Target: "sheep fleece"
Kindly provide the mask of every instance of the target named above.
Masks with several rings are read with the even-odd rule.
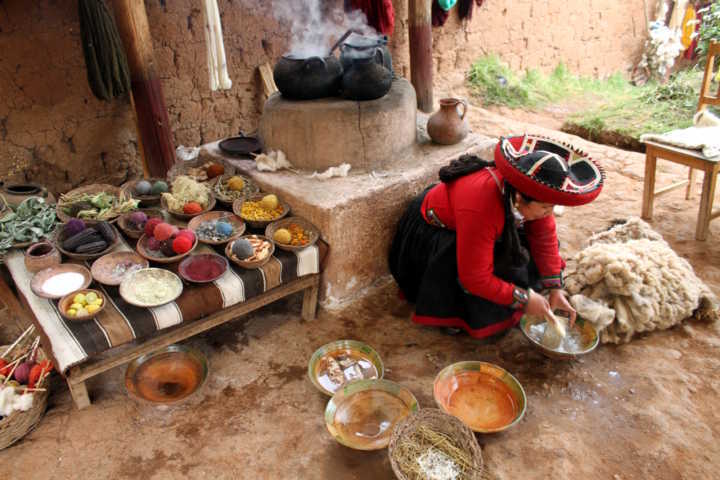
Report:
[[[690,264],[676,254],[657,232],[639,218],[631,218],[628,222],[590,237],[587,246],[568,260],[565,272],[566,288],[579,315],[587,319],[599,329],[602,343],[626,343],[637,333],[669,328],[690,317],[713,319],[717,317],[716,300],[710,290],[695,274]]]

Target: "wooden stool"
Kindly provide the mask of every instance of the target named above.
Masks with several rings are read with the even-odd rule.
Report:
[[[720,157],[708,158],[698,151],[681,148],[645,140],[646,150],[646,158],[643,197],[642,212],[642,219],[652,219],[654,198],[683,186],[687,184],[686,199],[690,198],[694,178],[694,169],[705,171],[696,231],[696,239],[700,241],[706,240],[710,221],[720,215],[720,211],[716,212],[712,211],[717,174],[718,174]],[[720,106],[720,85],[715,95],[710,94],[710,86],[714,75],[713,70],[716,56],[720,56],[720,43],[713,41],[708,45],[708,56],[699,98],[697,112],[702,111],[709,105]],[[690,167],[688,179],[659,189],[655,190],[655,179],[656,161],[661,158]]]

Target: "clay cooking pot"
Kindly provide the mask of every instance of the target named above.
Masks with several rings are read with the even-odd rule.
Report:
[[[5,184],[0,181],[1,192],[5,199],[8,206],[14,210],[26,199],[30,197],[40,197],[45,199],[49,203],[54,203],[54,197],[50,194],[46,188],[40,185],[31,183],[21,184]]]
[[[49,242],[43,241],[32,245],[25,251],[24,262],[28,272],[35,273],[41,270],[61,264],[61,255],[57,248]]]
[[[334,96],[338,94],[343,69],[338,59],[334,55],[323,58],[316,56],[307,58],[290,55],[282,56],[275,66],[273,73],[274,81],[283,96],[290,99],[303,100],[308,100]]]
[[[434,142],[439,144],[450,145],[458,143],[466,137],[469,131],[469,127],[465,117],[467,109],[467,101],[455,98],[446,98],[439,101],[441,108],[430,117],[427,124],[427,133]],[[458,107],[461,103],[463,107],[461,114]]]

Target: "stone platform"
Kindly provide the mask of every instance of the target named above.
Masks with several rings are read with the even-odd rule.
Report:
[[[270,97],[265,104],[258,132],[266,150],[283,150],[296,167],[303,169],[322,170],[345,163],[351,164],[354,168],[377,169],[390,167],[396,158],[408,156],[414,149],[416,142],[416,95],[412,86],[406,79],[396,79],[388,93],[379,99],[368,101],[352,101],[339,98],[325,98],[307,101],[287,100],[278,93]]]
[[[393,167],[380,171],[366,171],[353,168],[347,177],[324,180],[309,178],[306,173],[297,174],[286,171],[269,173],[257,171],[253,160],[236,160],[223,155],[215,144],[204,145],[204,149],[212,156],[220,157],[236,166],[258,183],[264,191],[274,192],[292,206],[292,214],[305,217],[319,227],[323,238],[331,247],[321,283],[320,298],[324,306],[334,306],[352,298],[388,275],[387,256],[396,223],[409,201],[427,186],[436,181],[439,168],[460,155],[469,151],[476,151],[487,159],[496,141],[484,136],[471,134],[461,143],[451,146],[441,146],[430,143],[422,131],[418,134],[421,140],[411,154],[404,158],[397,158]],[[417,122],[425,125],[425,116]]]

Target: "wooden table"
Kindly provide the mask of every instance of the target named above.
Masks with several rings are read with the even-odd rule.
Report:
[[[79,410],[90,405],[90,400],[85,382],[86,380],[118,366],[131,361],[143,355],[180,341],[247,314],[284,297],[303,291],[302,318],[308,321],[315,318],[317,305],[320,274],[313,274],[304,276],[263,293],[246,301],[221,310],[213,314],[191,322],[186,323],[130,344],[117,347],[102,354],[100,358],[87,361],[79,365],[69,368],[65,376],[73,401]],[[28,318],[33,322],[40,333],[44,347],[49,348],[49,342],[23,296],[18,292],[19,302],[7,302],[15,315]],[[0,288],[4,293],[13,292],[1,274],[0,277]]]
[[[720,211],[713,212],[713,203],[717,176],[720,169],[720,157],[708,158],[702,155],[699,151],[670,146],[646,140],[646,157],[642,209],[642,218],[648,220],[652,219],[654,198],[681,187],[687,185],[687,194],[685,198],[689,198],[691,192],[693,177],[691,169],[688,180],[683,181],[655,190],[655,179],[657,158],[661,158],[690,167],[704,172],[704,178],[696,230],[696,239],[700,241],[706,240],[711,220],[720,216]]]

